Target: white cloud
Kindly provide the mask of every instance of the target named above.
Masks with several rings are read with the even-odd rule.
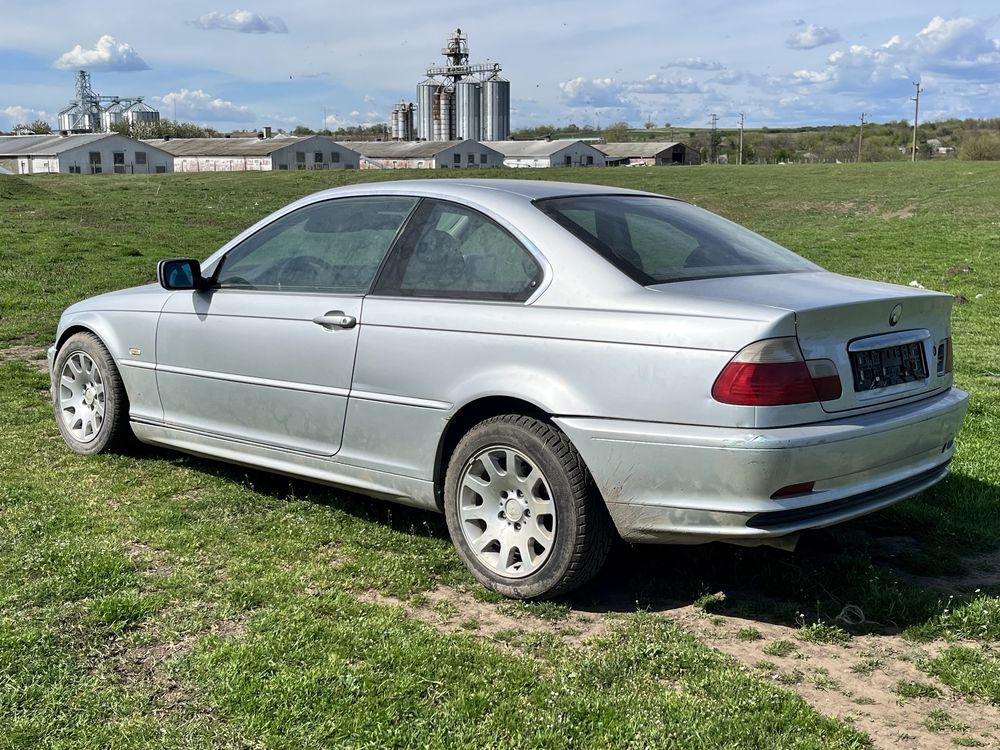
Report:
[[[668,79],[655,75],[651,75],[643,80],[624,84],[624,88],[629,92],[635,94],[697,94],[708,93],[706,87],[692,78],[676,79]]]
[[[357,110],[353,110],[346,116],[339,115],[335,113],[328,113],[324,121],[326,128],[333,130],[338,128],[359,127],[370,127],[377,124],[384,123],[387,119],[384,114],[377,112],[367,112],[363,113]]]
[[[559,83],[559,87],[562,92],[564,101],[568,106],[599,107],[611,107],[622,106],[626,104],[622,98],[623,88],[621,84],[610,78],[587,79],[579,77],[568,81]]]
[[[103,35],[98,41],[94,48],[86,50],[80,45],[76,45],[73,49],[60,56],[54,63],[54,67],[61,69],[85,68],[92,71],[131,71],[146,70],[150,67],[129,44],[123,42],[119,43],[111,35]]]
[[[216,11],[203,15],[196,20],[187,22],[191,25],[207,30],[226,30],[244,33],[287,33],[287,27],[284,21],[280,18],[272,16],[265,17],[257,13],[245,10],[236,10],[230,13],[223,13]]]
[[[158,98],[162,103],[162,111],[165,116],[172,116],[174,107],[176,106],[177,119],[188,119],[211,122],[246,122],[253,121],[255,117],[248,107],[212,96],[200,89],[194,90],[182,89],[177,92],[172,92]]]
[[[9,120],[8,130],[19,124],[29,124],[34,121],[40,119],[46,121],[50,119],[51,115],[43,111],[33,109],[17,105],[12,105],[0,109],[0,114]]]
[[[690,57],[686,58],[676,58],[662,65],[661,68],[665,69],[672,68],[682,68],[694,70],[717,71],[724,70],[724,66],[719,61],[705,59],[701,57]]]
[[[786,46],[791,49],[802,50],[809,50],[839,41],[841,37],[837,31],[821,26],[813,24],[808,24],[804,21],[800,20],[795,23],[798,30],[792,33],[786,40]]]
[[[936,16],[921,31],[909,38],[897,34],[875,48],[856,44],[830,54],[823,70],[800,70],[793,73],[792,83],[818,86],[833,92],[864,92],[867,96],[901,95],[912,87],[912,82],[935,77],[942,79],[941,94],[947,88],[949,94],[957,93],[956,84],[994,82],[1000,74],[1000,42],[989,38],[986,33],[990,23],[968,18],[944,19]]]

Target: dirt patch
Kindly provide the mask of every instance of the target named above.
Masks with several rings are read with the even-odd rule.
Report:
[[[983,743],[988,747],[997,747],[1000,740],[1000,709],[991,704],[963,697],[916,668],[917,661],[935,656],[946,644],[914,645],[897,636],[874,635],[855,637],[841,645],[799,640],[799,628],[758,621],[709,614],[692,606],[664,607],[658,613],[693,633],[708,646],[726,653],[757,675],[792,690],[822,714],[842,719],[871,736],[875,748],[955,748],[954,739]],[[569,648],[587,648],[594,639],[607,633],[617,615],[569,610],[555,619],[537,616],[522,604],[510,602],[493,603],[477,600],[470,592],[440,587],[408,601],[369,591],[360,595],[363,601],[402,608],[411,617],[445,633],[466,632],[507,650],[505,633],[547,634]],[[904,699],[897,691],[900,681],[934,686],[937,697]],[[764,649],[781,640],[792,645],[784,655],[769,655]]]
[[[977,590],[1000,588],[1000,549],[989,553],[963,558],[963,562],[967,567],[967,571],[959,575],[949,576],[908,576],[906,577],[919,585],[951,594],[958,592],[965,593],[972,593]]]
[[[917,206],[910,206],[894,211],[881,214],[880,218],[885,220],[896,219],[908,219],[913,217]]]
[[[163,560],[157,551],[145,544],[135,541],[125,541],[125,553],[144,574],[155,577],[167,577],[173,572],[173,568]]]
[[[187,717],[212,714],[212,709],[202,704],[194,691],[171,674],[167,666],[170,661],[189,653],[196,640],[207,635],[212,635],[222,638],[240,638],[245,632],[245,619],[234,619],[217,621],[206,631],[186,634],[172,641],[165,642],[154,637],[147,642],[114,650],[110,655],[112,668],[123,685],[140,690],[150,696],[154,715],[162,715],[166,713],[180,713]]]
[[[494,641],[507,632],[514,631],[521,633],[547,634],[572,647],[586,647],[591,640],[607,633],[610,626],[610,618],[571,610],[563,616],[548,618],[536,616],[520,603],[507,601],[494,603],[477,600],[471,593],[445,587],[438,587],[421,595],[416,603],[386,596],[374,591],[363,592],[359,598],[366,602],[403,608],[411,618],[424,622],[440,632],[451,633],[463,632]]]
[[[48,368],[46,356],[46,347],[33,346],[27,345],[19,345],[5,348],[0,348],[0,363],[11,361],[22,361],[31,367],[42,372],[47,372]]]
[[[702,639],[706,644],[728,654],[753,671],[794,691],[822,714],[842,719],[870,735],[876,748],[954,748],[953,738],[974,739],[994,748],[1000,738],[1000,711],[993,705],[961,697],[915,667],[917,660],[934,656],[942,645],[915,646],[896,636],[879,635],[855,637],[844,645],[808,642],[798,639],[798,628],[707,614],[691,606],[669,612],[669,616]],[[939,697],[904,699],[895,691],[900,681],[931,684],[940,692]],[[928,727],[929,720],[934,725],[933,715],[939,717],[948,717],[958,729],[935,731]],[[795,647],[783,656],[767,654],[764,649],[780,640],[791,644]]]

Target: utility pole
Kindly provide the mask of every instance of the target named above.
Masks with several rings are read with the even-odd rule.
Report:
[[[916,158],[917,138],[917,134],[919,107],[919,99],[922,89],[919,82],[914,82],[916,94],[913,100],[915,104],[913,131],[912,150],[911,161],[915,162]]]
[[[710,114],[711,121],[710,144],[710,162],[715,164],[716,158],[716,154],[717,142],[716,144],[717,131],[718,115],[714,113]]]
[[[739,115],[739,143],[738,162],[738,166],[742,166],[743,162],[743,147],[744,125],[744,113],[740,112]]]
[[[865,123],[865,113],[862,111],[860,119],[860,124],[858,142],[858,149],[857,162],[860,163],[862,158],[863,127]]]

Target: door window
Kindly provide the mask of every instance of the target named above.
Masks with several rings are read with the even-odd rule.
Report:
[[[375,293],[386,295],[513,301],[524,301],[534,292],[542,278],[542,269],[537,260],[508,232],[486,216],[465,207],[441,201],[425,200],[401,238],[376,286]]]
[[[408,197],[361,197],[342,199],[313,204],[281,217],[245,240],[227,254],[215,278],[216,285],[223,288],[257,289],[274,291],[331,292],[355,294],[367,292],[378,269],[396,234],[417,203],[417,199]]]

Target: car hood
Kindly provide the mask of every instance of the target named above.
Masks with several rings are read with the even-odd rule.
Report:
[[[79,312],[100,310],[159,311],[171,292],[154,283],[146,285],[115,291],[88,298],[72,305],[65,310],[64,315],[72,315]]]

